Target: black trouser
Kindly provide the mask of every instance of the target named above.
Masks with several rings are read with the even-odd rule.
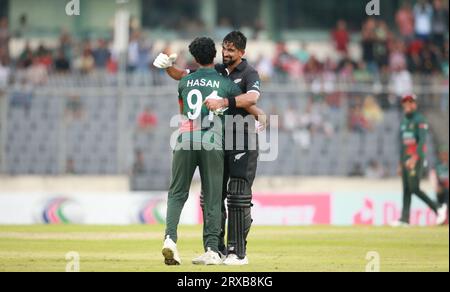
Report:
[[[226,200],[228,199],[228,209],[230,209],[230,195],[230,189],[235,181],[240,181],[243,187],[233,192],[236,197],[246,197],[250,203],[252,195],[251,191],[254,181],[256,175],[259,152],[255,150],[230,150],[225,152],[225,162],[222,195],[222,220],[221,235],[219,245],[219,249],[225,256],[230,252],[235,253],[241,258],[245,257],[246,253],[246,244],[251,225],[253,221],[251,217],[251,204],[238,205],[242,209],[243,215],[235,220],[242,221],[243,229],[243,233],[238,230],[235,222],[229,222],[228,231],[228,248],[225,241],[225,236],[227,232],[226,223],[228,217]],[[202,209],[204,205],[203,195],[202,193],[201,201]],[[244,242],[244,246],[239,246],[239,242]],[[232,203],[231,208],[234,208]]]
[[[227,216],[227,210],[225,207],[225,200],[227,200],[229,220],[228,225],[226,253],[236,253],[240,258],[244,258],[246,254],[247,238],[253,221],[251,215],[252,188],[256,174],[259,152],[254,150],[246,150],[242,151],[236,150],[232,151],[225,151],[225,165],[224,172],[223,195],[222,237],[224,242],[225,234],[225,228]],[[225,247],[225,243],[224,245],[219,247]]]
[[[407,170],[403,165],[402,175],[403,185],[403,208],[401,221],[405,223],[410,223],[410,213],[412,200],[412,196],[415,194],[417,196],[423,201],[436,213],[438,208],[437,204],[428,197],[420,188],[420,183],[423,173],[423,161],[418,161],[416,168],[412,171]]]

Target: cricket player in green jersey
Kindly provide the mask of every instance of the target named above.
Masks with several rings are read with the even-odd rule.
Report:
[[[404,112],[404,117],[401,123],[401,150],[400,157],[401,161],[399,171],[401,172],[403,184],[403,208],[401,220],[393,223],[392,226],[396,227],[409,225],[410,221],[410,213],[412,198],[414,194],[427,204],[437,215],[437,224],[440,225],[444,223],[446,219],[446,215],[447,211],[443,208],[439,208],[437,203],[430,199],[420,188],[420,182],[423,176],[424,170],[424,165],[426,157],[426,140],[429,127],[425,117],[418,111],[417,96],[410,94],[402,97],[402,104]]]
[[[182,210],[188,198],[192,180],[195,170],[199,167],[205,206],[204,231],[203,237],[206,254],[202,256],[202,261],[197,264],[208,265],[222,265],[222,259],[219,253],[219,243],[221,234],[222,208],[222,187],[224,172],[223,128],[224,120],[219,112],[210,112],[204,102],[211,98],[233,98],[241,94],[240,88],[229,79],[220,75],[214,68],[214,59],[216,55],[216,49],[213,40],[206,38],[197,38],[190,44],[189,49],[191,53],[200,67],[197,71],[184,77],[179,84],[179,100],[182,115],[186,118],[181,127],[176,147],[173,154],[172,177],[168,198],[165,243],[162,251],[166,265],[181,265],[181,260],[176,245],[178,238],[177,231]]]

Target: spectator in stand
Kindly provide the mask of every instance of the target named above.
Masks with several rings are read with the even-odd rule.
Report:
[[[396,23],[401,36],[404,41],[408,43],[412,41],[414,39],[415,35],[415,31],[414,22],[415,22],[412,7],[409,1],[405,1],[402,6],[398,11],[396,14]]]
[[[370,130],[375,128],[381,123],[382,123],[384,116],[383,111],[373,96],[367,96],[364,102],[363,108],[363,112],[364,118],[367,122],[369,126]]]
[[[62,30],[61,34],[59,38],[59,47],[64,51],[64,55],[70,60],[72,60],[74,59],[73,52],[74,43],[73,42],[70,33],[66,30]]]
[[[353,81],[354,71],[357,67],[357,63],[352,59],[348,53],[346,53],[342,59],[340,61],[337,68],[337,72],[339,73],[339,77],[342,79],[346,81]]]
[[[433,9],[432,5],[426,0],[419,0],[416,4],[414,8],[415,25],[415,29],[416,37],[421,40],[425,42],[429,41],[431,36],[432,31]]]
[[[291,70],[295,57],[292,56],[288,51],[286,44],[282,42],[283,43],[278,43],[276,46],[276,52],[275,57],[273,62],[275,71],[282,79],[286,80]]]
[[[49,71],[53,64],[53,60],[52,55],[50,50],[46,48],[44,44],[40,44],[37,50],[35,55],[39,60],[40,63]]]
[[[128,48],[128,63],[127,67],[129,72],[134,72],[137,68],[139,64],[140,48],[140,34],[138,31],[134,31],[131,36],[130,41]]]
[[[401,41],[396,41],[394,44],[389,56],[389,62],[390,72],[394,72],[396,68],[400,67],[405,68],[407,67],[407,63],[406,50],[404,43]]]
[[[377,39],[376,30],[377,24],[375,18],[369,18],[364,24],[362,30],[362,41],[361,45],[362,47],[363,61],[366,63],[369,70],[372,74],[378,73],[378,67],[375,58],[375,43]]]
[[[388,58],[388,50],[390,38],[390,32],[387,25],[385,21],[380,20],[376,22],[375,34],[376,38],[375,37],[374,52],[374,56],[378,67],[381,71],[383,73],[387,72]]]
[[[146,107],[143,112],[139,115],[138,120],[138,128],[140,131],[149,132],[153,130],[157,126],[158,122],[158,120],[155,114],[151,111],[150,107]]]
[[[138,64],[136,68],[137,72],[143,73],[148,72],[150,67],[151,53],[152,48],[151,44],[147,42],[143,39],[141,38],[139,41],[139,57]]]
[[[424,47],[424,43],[419,40],[415,40],[409,45],[408,50],[408,70],[412,73],[416,73],[421,71],[422,69],[422,62],[421,53]]]
[[[82,54],[75,62],[76,66],[75,67],[83,74],[88,74],[92,72],[94,70],[95,66],[95,61],[92,55],[92,53],[91,48],[89,43],[85,43],[84,46]]]
[[[97,48],[93,50],[92,54],[94,59],[96,69],[106,69],[107,63],[111,56],[110,50],[109,50],[107,41],[103,40],[105,39],[100,39],[98,42]]]
[[[347,54],[348,52],[348,46],[350,41],[350,37],[349,33],[347,29],[347,23],[343,20],[342,19],[338,21],[336,28],[332,33],[332,38],[334,42],[337,52],[343,55]]]
[[[66,56],[65,57],[64,51],[63,49],[59,49],[58,52],[58,54],[54,62],[54,68],[56,73],[63,73],[61,74],[69,73],[71,68],[70,63],[70,62]]]
[[[44,66],[38,57],[34,57],[32,63],[32,64],[27,70],[26,74],[27,80],[30,84],[35,85],[45,85],[48,81],[48,71],[45,65]]]
[[[322,65],[315,55],[311,55],[311,56],[306,64],[305,63],[304,70],[305,76],[307,80],[311,82],[319,76],[322,72]]]
[[[433,46],[429,45],[425,45],[422,51],[421,58],[422,67],[420,73],[427,75],[436,74],[441,72],[441,69],[437,53],[440,53],[435,51]]]
[[[433,9],[434,9],[433,13],[432,26],[432,38],[433,44],[442,50],[446,41],[446,36],[448,35],[449,25],[449,11],[444,5],[442,0],[434,0],[433,5]]]
[[[294,54],[295,57],[300,61],[302,65],[306,64],[308,62],[310,58],[310,54],[307,49],[305,43],[300,43],[298,49]]]
[[[18,68],[21,69],[25,69],[29,68],[32,64],[33,58],[33,52],[30,46],[29,42],[27,42],[25,46],[24,50],[19,57],[18,62]]]

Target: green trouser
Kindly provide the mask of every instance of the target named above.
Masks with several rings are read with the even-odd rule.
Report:
[[[419,161],[416,166],[415,170],[411,171],[407,170],[403,165],[402,175],[403,185],[403,208],[401,220],[402,222],[409,223],[410,221],[410,214],[412,199],[412,197],[414,194],[420,198],[424,202],[436,213],[438,208],[437,204],[428,197],[420,188],[420,182],[423,175],[423,161]]]
[[[172,176],[172,180],[169,192],[166,226],[166,235],[176,242],[178,238],[177,231],[182,210],[189,196],[189,192],[193,176],[197,167],[199,167],[206,211],[204,214],[204,230],[203,238],[205,250],[210,247],[214,252],[219,252],[219,242],[221,230],[222,202],[222,186],[224,167],[224,152],[221,150],[206,150],[175,150],[173,155]]]

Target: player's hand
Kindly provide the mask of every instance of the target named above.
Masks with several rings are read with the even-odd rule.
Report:
[[[268,127],[268,123],[267,116],[265,115],[260,115],[259,117],[258,115],[258,120],[256,122],[256,129],[257,133],[261,133],[262,132]]]
[[[204,103],[205,105],[208,109],[209,110],[213,112],[217,111],[226,107],[225,100],[226,99],[221,98],[219,99],[207,99]]]
[[[410,158],[406,163],[405,165],[408,170],[411,171],[415,169],[417,164],[417,160],[414,158]]]
[[[153,64],[156,68],[162,69],[166,69],[172,67],[178,56],[176,55],[178,54],[173,54],[169,56],[165,54],[162,53],[161,52],[155,60]]]

